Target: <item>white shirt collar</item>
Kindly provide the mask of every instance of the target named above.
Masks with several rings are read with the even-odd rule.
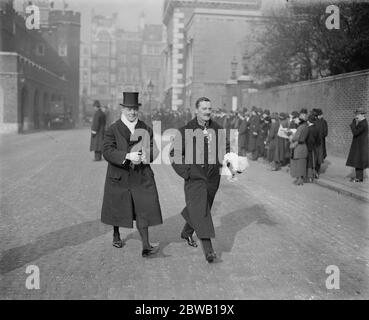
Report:
[[[138,122],[138,118],[134,121],[132,122],[127,119],[123,113],[121,115],[121,121],[127,126],[131,133],[132,135],[135,129],[135,127]]]

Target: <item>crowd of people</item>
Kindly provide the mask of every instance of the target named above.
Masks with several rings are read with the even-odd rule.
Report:
[[[321,164],[327,156],[325,140],[328,134],[328,126],[321,109],[314,109],[309,112],[305,109],[289,113],[285,112],[270,112],[270,110],[252,107],[250,111],[245,108],[240,112],[230,112],[220,109],[213,111],[213,119],[225,129],[238,129],[238,150],[240,155],[246,156],[255,161],[261,158],[269,162],[272,171],[278,171],[284,166],[289,165],[291,174],[295,179],[294,184],[301,185],[305,182],[311,182],[319,177]],[[154,113],[152,117],[141,115],[145,122],[156,121],[161,121],[163,131],[169,128],[179,128],[189,122],[193,117],[190,110],[182,111],[160,110]]]
[[[240,112],[229,111],[221,109],[213,110],[212,118],[225,129],[238,129],[238,151],[240,155],[245,156],[254,161],[260,158],[268,162],[272,171],[277,171],[287,165],[296,185],[302,185],[307,182],[311,182],[319,178],[321,167],[327,155],[326,144],[326,138],[328,134],[328,126],[321,109],[313,109],[309,111],[305,109],[289,112],[274,112],[253,106],[249,111],[246,107]],[[150,115],[139,111],[139,118],[152,127],[152,121],[160,121],[162,132],[171,128],[180,128],[189,122],[194,116],[189,109],[176,111],[162,108],[156,110]],[[358,143],[363,146],[351,148],[347,165],[357,168],[356,175],[351,181],[358,182],[363,182],[363,170],[359,169],[366,166],[366,162],[362,160],[357,160],[357,153],[361,153],[366,145],[365,141]],[[355,138],[355,132],[361,128],[364,123],[360,117],[364,116],[366,110],[358,110],[351,126]],[[105,107],[101,108],[106,117],[106,127],[112,123],[112,113]],[[96,157],[100,160],[100,154]],[[363,158],[368,158],[364,154]]]

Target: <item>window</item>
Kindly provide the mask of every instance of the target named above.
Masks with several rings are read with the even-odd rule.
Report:
[[[88,73],[89,72],[85,71],[83,73],[83,81],[87,81],[88,79]]]
[[[99,86],[101,87],[98,87],[98,94],[103,95],[105,95],[107,92],[107,87],[103,86]]]
[[[63,56],[66,57],[67,55],[67,45],[65,44],[59,44],[58,51],[59,56]]]
[[[83,55],[88,55],[89,54],[88,49],[87,47],[84,47],[83,53],[85,54]]]
[[[88,67],[88,61],[89,60],[85,59],[83,61],[83,67]]]
[[[45,45],[43,44],[38,44],[36,48],[36,55],[40,56],[44,56],[45,54]]]

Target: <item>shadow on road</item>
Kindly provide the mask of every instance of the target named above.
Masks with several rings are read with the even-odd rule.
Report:
[[[269,225],[270,227],[277,224],[267,215],[266,210],[263,206],[255,205],[254,206],[234,211],[227,214],[221,217],[221,225],[215,228],[215,233],[216,237],[214,243],[214,248],[220,258],[223,252],[231,252],[232,250],[237,233],[253,223]],[[169,257],[164,253],[164,249],[171,243],[183,243],[184,246],[188,245],[179,237],[184,224],[184,220],[180,214],[178,214],[165,220],[163,225],[150,229],[150,241],[160,243],[160,253],[155,257],[158,258]],[[131,239],[140,240],[139,233],[136,231],[131,233],[126,237],[125,242]],[[219,204],[215,202],[212,210],[214,214],[218,209]]]
[[[35,242],[9,249],[3,253],[0,262],[0,274],[4,274],[21,267],[50,253],[68,246],[73,246],[81,244],[105,234],[111,231],[111,227],[101,223],[100,219],[96,220],[90,221],[68,227],[46,234],[38,238]],[[264,224],[272,226],[276,224],[269,218],[264,207],[255,204],[254,206],[234,211],[227,214],[221,217],[221,225],[215,229],[216,235],[215,249],[219,256],[224,252],[231,252],[237,233],[253,223]],[[160,253],[155,257],[160,258],[167,257],[163,251],[170,243],[182,243],[186,246],[185,242],[180,237],[180,233],[184,224],[184,220],[180,214],[164,220],[164,224],[150,229],[150,239],[155,242],[159,242],[161,248]],[[126,237],[125,241],[132,239],[140,241],[140,237],[137,231],[131,233]],[[217,212],[218,202],[213,207],[213,212]]]
[[[0,262],[0,274],[4,274],[27,264],[38,259],[43,256],[65,247],[78,245],[98,237],[111,231],[111,227],[101,223],[100,219],[97,220],[85,222],[58,230],[41,236],[34,242],[21,246],[13,248],[3,252]]]

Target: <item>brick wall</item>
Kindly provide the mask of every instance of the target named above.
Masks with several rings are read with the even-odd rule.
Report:
[[[303,108],[310,110],[313,108],[321,108],[328,123],[329,129],[329,133],[327,143],[328,153],[339,156],[347,156],[352,140],[352,134],[349,126],[354,116],[353,113],[357,107],[364,107],[369,112],[369,70],[365,70],[358,72],[349,73],[342,75],[334,76],[312,81],[306,81],[295,84],[277,87],[253,93],[243,92],[243,96],[244,106],[249,109],[253,105],[279,112],[289,112]]]

